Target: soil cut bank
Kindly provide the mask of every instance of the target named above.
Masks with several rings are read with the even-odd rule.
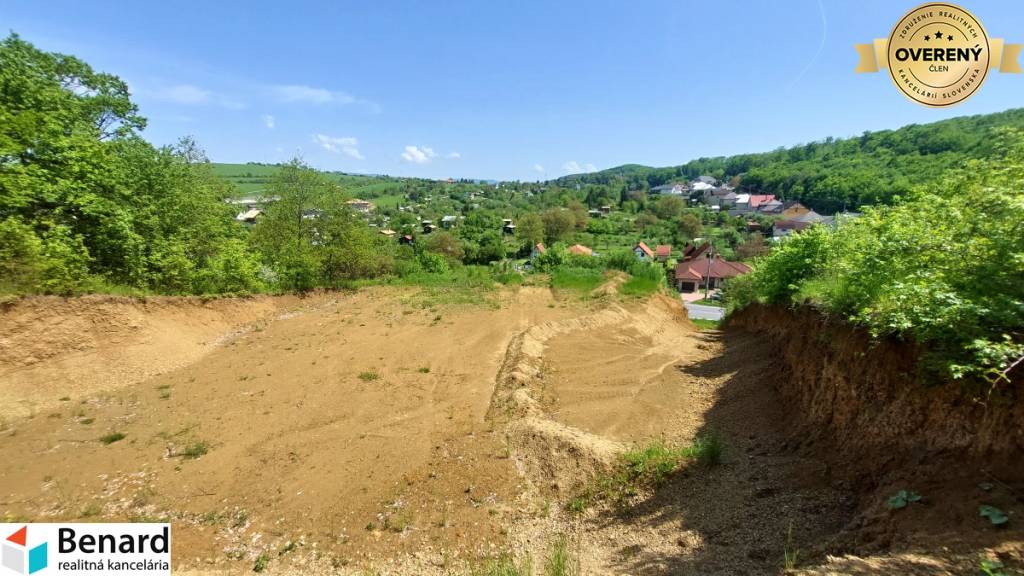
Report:
[[[622,299],[607,285],[583,301],[534,287],[495,291],[492,306],[443,304],[405,288],[374,288],[348,294],[232,300],[80,298],[23,300],[3,309],[0,345],[0,460],[0,511],[10,520],[67,521],[173,521],[175,573],[250,573],[258,565],[270,574],[462,574],[500,554],[532,559],[533,574],[542,574],[553,543],[564,538],[584,574],[779,574],[789,553],[808,574],[898,573],[975,574],[982,554],[1019,568],[1022,535],[1017,523],[1020,487],[996,456],[1010,444],[992,441],[987,457],[936,426],[961,426],[959,418],[979,422],[974,413],[951,419],[905,414],[912,424],[936,435],[917,434],[885,410],[909,410],[916,398],[899,377],[902,357],[787,311],[749,311],[725,331],[697,331],[674,298]],[[657,490],[642,490],[624,506],[572,503],[595,479],[615,468],[623,451],[656,440],[682,447],[711,432],[725,445],[721,465],[687,464]],[[1005,529],[988,528],[976,515],[982,501],[1012,514]],[[892,513],[884,501],[900,488],[921,492],[923,501]],[[866,353],[870,366],[855,364]],[[983,428],[965,428],[981,438]]]

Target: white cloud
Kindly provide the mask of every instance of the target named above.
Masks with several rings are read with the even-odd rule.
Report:
[[[582,165],[575,161],[568,161],[562,165],[562,169],[569,174],[593,172],[597,170],[593,163],[587,163]]]
[[[350,104],[356,101],[354,97],[344,92],[336,91],[303,85],[281,85],[272,88],[272,92],[281,100],[285,102],[300,102],[318,104],[328,104],[332,103],[345,104]]]
[[[545,173],[546,171],[544,166],[538,163],[535,163],[533,167],[534,171],[538,172],[539,173]]]
[[[313,142],[318,144],[322,148],[330,152],[338,154],[342,154],[361,161],[365,158],[358,149],[358,140],[354,137],[334,137],[322,134],[317,134],[313,136]]]
[[[418,164],[428,164],[436,155],[435,151],[429,147],[420,147],[411,145],[409,146],[405,146],[404,151],[400,156],[407,162]]]
[[[458,151],[454,151],[449,153],[446,157],[449,159],[461,159],[461,155]]]
[[[212,97],[211,92],[190,84],[181,84],[164,88],[153,94],[161,99],[178,103],[192,105],[205,104],[211,101]]]
[[[189,83],[166,85],[168,84],[151,84],[143,83],[137,84],[133,82],[130,86],[130,93],[141,97],[183,105],[194,106],[216,105],[228,109],[236,110],[245,108],[246,104],[239,100]]]
[[[269,129],[275,129],[275,119],[272,115],[266,114],[261,117],[265,125]]]

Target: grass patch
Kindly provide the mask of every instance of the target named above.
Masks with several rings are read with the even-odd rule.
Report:
[[[497,280],[490,268],[482,266],[458,266],[448,271],[435,273],[427,272],[415,272],[399,277],[393,277],[382,280],[355,281],[352,286],[386,285],[420,287],[420,291],[403,299],[403,304],[418,308],[434,308],[448,306],[461,306],[465,305],[480,306],[496,309],[500,307],[497,297]]]
[[[691,303],[700,305],[724,308],[726,306],[719,300],[702,299],[700,300],[694,301]]]
[[[619,287],[619,291],[623,296],[640,297],[647,296],[660,290],[665,284],[665,275],[664,268],[659,264],[635,263],[629,267],[630,278]]]
[[[531,576],[532,572],[532,563],[531,558],[527,557],[517,562],[515,558],[508,554],[503,555],[485,560],[477,565],[472,567],[470,572],[472,576]]]
[[[102,507],[98,503],[94,502],[90,502],[83,507],[80,513],[80,517],[87,518],[97,516],[102,512]]]
[[[380,377],[378,373],[374,371],[366,371],[359,373],[358,378],[364,381],[374,381],[379,379]]]
[[[430,373],[430,368],[428,367],[422,367],[418,369],[418,372],[421,373],[425,374]]]
[[[209,447],[207,443],[202,441],[198,441],[187,445],[180,455],[185,459],[197,459],[208,453]]]
[[[634,276],[620,286],[619,290],[621,294],[625,296],[638,297],[646,296],[654,293],[658,291],[662,285],[662,281],[654,279]]]
[[[580,573],[580,566],[579,559],[570,552],[568,542],[565,536],[558,536],[552,546],[545,563],[545,576],[578,576]]]
[[[109,445],[123,439],[127,436],[120,432],[113,432],[100,437],[99,441],[105,445]]]
[[[714,466],[721,462],[723,447],[720,437],[713,433],[707,433],[698,437],[691,446],[673,447],[660,440],[655,440],[644,446],[632,449],[621,456],[619,464],[613,472],[598,477],[580,493],[568,501],[566,508],[572,512],[582,512],[596,500],[608,500],[621,506],[630,498],[637,495],[643,487],[651,487],[656,488],[662,485],[687,462],[696,462],[705,466]]]
[[[269,564],[269,556],[265,553],[261,553],[256,559],[253,566],[253,572],[260,573],[266,570]]]
[[[551,272],[550,278],[552,288],[558,290],[577,292],[584,294],[588,294],[599,286],[604,280],[604,274],[599,270],[595,269],[564,266],[559,266]]]
[[[717,320],[695,319],[690,319],[691,322],[701,330],[716,330],[719,328],[721,321]]]

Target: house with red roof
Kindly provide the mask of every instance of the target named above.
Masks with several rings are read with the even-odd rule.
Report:
[[[659,262],[664,262],[670,258],[672,249],[671,250],[671,245],[657,245],[655,251],[655,256]]]
[[[684,252],[684,259],[677,264],[674,271],[674,283],[678,291],[687,293],[702,289],[706,287],[711,290],[721,288],[724,281],[750,272],[751,268],[745,264],[738,262],[730,262],[713,253],[709,243],[703,243],[700,247],[688,245]]]
[[[645,243],[641,241],[633,248],[633,251],[636,255],[638,259],[643,260],[654,258],[654,253]]]

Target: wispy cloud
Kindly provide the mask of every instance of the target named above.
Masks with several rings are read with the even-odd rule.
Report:
[[[180,84],[167,87],[158,92],[157,95],[162,99],[182,104],[188,104],[193,105],[209,103],[212,99],[212,92],[190,84]]]
[[[539,163],[535,163],[533,167],[534,171],[540,173],[545,173],[546,171],[545,167]]]
[[[274,116],[268,114],[264,114],[261,118],[265,126],[269,129],[274,129],[276,124]]]
[[[355,98],[349,94],[341,91],[334,91],[323,88],[313,87],[305,85],[281,85],[272,87],[271,92],[279,99],[284,102],[296,102],[318,104],[350,104],[356,102]]]
[[[312,141],[317,144],[323,149],[333,153],[345,155],[358,160],[362,160],[365,158],[358,148],[358,140],[354,137],[335,137],[322,134],[315,134]]]
[[[214,105],[229,109],[242,109],[246,107],[245,103],[238,99],[206,89],[190,83],[170,84],[141,84],[132,82],[130,86],[131,93],[141,97],[188,106],[203,106]]]
[[[453,151],[445,156],[449,159],[461,159],[461,155],[458,151]]]
[[[407,162],[418,164],[428,164],[436,155],[435,151],[429,147],[423,147],[411,145],[405,146],[404,151],[400,157]]]
[[[562,165],[562,169],[569,174],[593,172],[597,170],[593,163],[589,163],[581,164],[575,161],[568,161]]]

